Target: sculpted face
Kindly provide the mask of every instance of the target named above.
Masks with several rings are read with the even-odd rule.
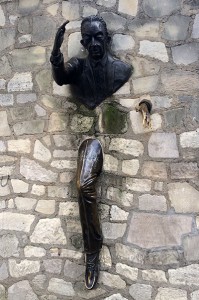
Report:
[[[89,21],[83,25],[82,32],[82,38],[81,42],[83,46],[87,49],[91,58],[97,60],[101,59],[104,55],[106,51],[107,45],[107,35],[105,31],[104,27],[101,22],[97,21],[93,21],[89,22]]]

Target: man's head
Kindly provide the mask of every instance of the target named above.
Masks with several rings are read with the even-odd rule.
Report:
[[[91,16],[84,18],[81,24],[81,30],[82,38],[81,42],[84,47],[88,50],[89,54],[93,59],[98,60],[102,58],[107,50],[108,43],[110,42],[110,37],[109,37],[105,21],[100,17],[98,16]]]

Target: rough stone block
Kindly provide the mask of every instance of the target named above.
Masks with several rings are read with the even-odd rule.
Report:
[[[143,126],[143,120],[142,115],[140,112],[136,112],[135,110],[131,111],[130,110],[130,115],[131,125],[134,133],[137,134],[141,134],[153,131],[155,131],[161,128],[162,126],[162,120],[161,115],[157,113],[151,114],[151,126],[150,128],[146,127]]]
[[[144,77],[156,74],[158,74],[159,70],[160,70],[160,66],[159,65],[144,58],[138,57],[134,57],[132,61],[133,67],[134,69],[132,77],[135,78],[140,77]]]
[[[105,222],[103,224],[102,222],[102,227],[103,235],[105,239],[112,239],[114,240],[118,238],[123,237],[124,234],[126,230],[126,224],[113,223]]]
[[[127,237],[127,241],[140,247],[149,249],[155,247],[166,247],[177,246],[181,245],[181,238],[183,234],[191,233],[192,223],[192,218],[188,216],[172,215],[164,215],[141,213],[133,213],[131,220]]]
[[[141,172],[142,176],[151,178],[156,179],[167,179],[167,172],[165,163],[161,162],[149,161],[145,161],[143,164],[142,170]]]
[[[199,79],[199,75],[192,72],[186,71],[181,71],[183,70],[179,71],[172,71],[172,73],[163,73],[161,76],[163,87],[166,93],[178,91],[181,93],[185,92],[190,91],[198,90],[199,88],[198,83]]]
[[[158,293],[155,299],[156,300],[163,300],[161,299],[168,300],[174,300],[178,299],[183,300],[187,300],[187,292],[185,290],[170,288],[159,288],[158,291]]]
[[[4,66],[4,67],[0,69],[0,76],[9,75],[10,75],[12,71],[11,72],[11,68],[8,60],[6,56],[2,56],[0,59],[0,64]]]
[[[52,83],[52,71],[48,69],[43,69],[45,70],[42,70],[38,73],[37,74],[35,78],[37,83],[39,87],[43,94],[45,91],[46,93],[50,93],[48,92],[51,91]]]
[[[17,209],[23,211],[32,210],[35,205],[37,201],[36,199],[21,197],[16,197],[15,202],[15,206],[16,204]]]
[[[15,134],[18,135],[30,134],[43,133],[45,123],[44,120],[33,120],[31,121],[26,121],[19,123],[15,124],[13,127]]]
[[[127,286],[126,285],[125,281],[121,279],[119,275],[114,275],[107,272],[101,272],[100,274],[99,283],[101,283],[112,288],[123,289]]]
[[[70,97],[71,96],[71,92],[70,85],[65,85],[61,86],[57,85],[55,81],[53,81],[53,94],[56,95],[67,97]]]
[[[143,280],[149,281],[160,282],[167,282],[166,275],[165,277],[165,272],[161,270],[150,269],[148,270],[143,270],[142,272],[142,276]]]
[[[94,119],[93,117],[89,117],[78,114],[76,115],[74,115],[71,122],[71,130],[75,132],[87,132],[91,129],[93,125]]]
[[[179,0],[174,1],[172,0],[167,0],[166,2],[163,0],[158,1],[156,0],[144,0],[143,5],[143,6],[145,12],[148,16],[156,18],[164,16],[169,15],[173,12],[181,8],[181,1]]]
[[[131,285],[129,289],[129,291],[130,295],[134,298],[132,299],[139,300],[149,300],[151,299],[152,291],[152,287],[149,285],[136,283],[136,284]]]
[[[62,264],[62,260],[60,259],[47,259],[43,261],[43,264],[46,272],[49,273],[60,274],[61,272]]]
[[[36,294],[33,291],[28,281],[29,280],[22,280],[24,281],[20,281],[14,284],[8,288],[8,299],[11,300],[24,299],[22,298],[29,300],[38,300],[38,298]]]
[[[48,215],[50,215],[54,213],[55,211],[55,201],[53,200],[39,200],[35,209],[35,211],[36,211],[43,214]]]
[[[127,278],[128,278],[133,281],[136,281],[138,276],[138,270],[137,268],[133,268],[127,265],[121,263],[117,263],[116,266],[116,272],[121,275]]]
[[[18,94],[17,97],[17,103],[24,104],[30,102],[34,102],[38,99],[37,98],[36,94],[32,93],[30,94]]]
[[[45,48],[40,46],[35,46],[37,47],[34,47],[26,49],[16,49],[11,52],[12,60],[14,68],[18,70],[32,70],[35,66],[39,66],[44,64],[46,60],[46,53]]]
[[[39,5],[40,0],[39,2],[39,0],[34,0],[30,2],[28,2],[25,0],[19,0],[19,11],[22,13],[28,14],[37,9]]]
[[[9,140],[7,141],[8,147],[8,151],[20,153],[30,153],[31,147],[31,143],[29,139],[20,139],[16,140]]]
[[[75,57],[82,57],[84,56],[82,51],[82,47],[83,47],[80,43],[81,38],[82,40],[81,33],[79,32],[74,32],[69,35],[68,44],[68,58]]]
[[[68,160],[54,160],[56,161],[52,161],[51,165],[53,168],[62,169],[60,170],[65,169],[76,169],[77,165],[77,162],[76,161]]]
[[[30,228],[35,218],[33,215],[26,214],[22,214],[7,212],[3,212],[1,213],[0,214],[0,230],[9,230],[25,232],[29,232],[30,230]]]
[[[153,109],[167,108],[171,107],[173,99],[171,97],[167,96],[152,96],[150,100],[151,100]]]
[[[197,122],[199,121],[199,103],[198,98],[196,101],[192,101],[191,104],[190,109],[190,113],[193,120]]]
[[[17,277],[15,278],[26,276],[26,275],[39,272],[40,268],[40,262],[38,261],[23,260],[18,263],[15,260],[11,259],[9,261],[9,269],[11,277]]]
[[[118,170],[118,159],[110,155],[106,154],[104,156],[104,160],[103,167],[104,171],[109,172],[117,172]]]
[[[199,290],[195,291],[192,293],[191,294],[191,300],[195,300],[199,299]]]
[[[153,76],[149,76],[141,78],[133,79],[133,85],[134,93],[137,94],[141,94],[155,91],[157,88],[159,80],[159,77],[155,75]]]
[[[11,179],[11,183],[13,188],[14,193],[27,193],[28,191],[29,184],[21,180],[17,179]]]
[[[119,259],[126,260],[128,263],[129,261],[135,263],[142,264],[144,263],[145,253],[143,250],[135,248],[125,245],[117,243],[116,243],[115,247],[116,253],[116,255]]]
[[[36,160],[37,159],[41,161],[48,162],[51,158],[51,154],[49,150],[50,149],[48,149],[38,140],[37,139],[35,143],[33,156]]]
[[[116,293],[118,294],[114,294],[108,297],[104,298],[104,300],[116,300],[114,299],[121,300],[129,300],[121,295],[122,294]]]
[[[174,163],[170,164],[171,175],[171,179],[182,179],[191,178],[195,178],[198,176],[199,170],[197,164],[197,163],[192,162],[188,163],[184,162],[185,163]]]
[[[117,206],[116,205],[112,205],[111,207],[110,214],[110,220],[113,221],[122,221],[127,220],[129,213],[121,209]]]
[[[0,47],[0,51],[2,51],[11,46],[14,45],[15,41],[15,30],[10,28],[6,28],[4,29],[0,29],[0,41],[1,39]]]
[[[135,159],[131,160],[124,160],[122,163],[122,172],[127,175],[132,176],[136,175],[139,169],[139,160]]]
[[[133,205],[133,194],[125,191],[120,190],[119,188],[109,187],[108,186],[107,193],[107,199],[108,199],[114,202],[118,203],[119,206],[126,206],[128,207]]]
[[[41,42],[44,43],[49,40],[54,38],[54,35],[56,31],[56,25],[55,21],[51,18],[47,16],[41,15],[43,16],[33,16],[33,24],[32,37],[32,41],[35,43]],[[64,1],[63,3],[65,3]],[[42,31],[41,29],[42,27]]]
[[[159,158],[157,157],[166,158],[175,158],[179,157],[179,155],[176,138],[176,134],[174,133],[152,133],[152,134],[149,140],[148,146],[149,156]]]
[[[64,267],[64,275],[67,277],[74,279],[76,279],[83,274],[85,270],[84,271],[84,266],[79,265],[76,263],[72,262],[68,260],[66,260]]]
[[[5,24],[5,19],[6,21],[5,16],[5,15],[1,5],[0,6],[0,25],[2,28]]]
[[[79,4],[75,3],[75,4],[71,2],[64,2],[66,1],[62,2],[62,16],[67,20],[71,21],[79,18],[80,17],[79,10]]]
[[[151,189],[151,180],[145,179],[138,179],[128,178],[127,176],[126,180],[125,187],[130,190],[132,190],[138,192],[149,192]]]
[[[190,262],[191,261],[198,261],[199,259],[199,248],[198,250],[199,236],[197,235],[193,236],[189,236],[185,237],[183,241],[184,253],[185,259]]]
[[[168,184],[168,192],[171,203],[171,204],[174,208],[176,212],[189,213],[195,212],[199,212],[199,191],[197,190],[188,183],[186,182],[175,182],[177,183],[172,183]]]
[[[31,242],[35,243],[48,244],[55,244],[66,245],[66,238],[63,229],[62,230],[60,219],[56,218],[52,219],[41,219],[36,226],[33,233],[30,238]]]
[[[112,267],[112,260],[110,252],[108,247],[106,246],[102,246],[102,250],[100,252],[100,260],[101,266],[103,269],[104,270],[108,269]]]
[[[97,5],[101,5],[109,8],[115,6],[116,2],[116,0],[97,0],[96,4],[97,2]]]
[[[68,116],[64,113],[53,112],[50,116],[48,130],[50,132],[62,131],[66,130],[66,129],[68,125]]]
[[[197,130],[188,132],[185,132],[180,135],[180,143],[182,148],[189,148],[187,147],[194,148],[199,148],[199,127]]]
[[[144,22],[143,19],[141,22],[135,21],[137,22],[133,22],[128,26],[129,30],[134,31],[136,36],[139,38],[158,38],[159,34],[160,26],[159,22],[153,21],[148,21]]]
[[[47,289],[50,292],[55,293],[59,295],[61,295],[71,297],[75,296],[75,292],[74,290],[71,282],[67,282],[62,279],[55,278],[51,278],[49,282],[49,285]]]
[[[15,74],[12,79],[8,82],[8,87],[7,85],[8,92],[19,91],[25,91],[32,90],[33,86],[32,78],[32,74],[29,72],[25,72],[27,73],[15,73]]]
[[[192,37],[191,35],[192,38],[197,38],[195,39],[199,38],[199,14],[196,14],[194,21],[192,33]]]
[[[119,51],[123,51],[132,50],[135,46],[135,42],[132,37],[133,36],[120,34],[116,34],[113,36],[112,43],[112,50],[116,52]]]
[[[24,253],[25,257],[42,257],[46,255],[46,250],[40,247],[28,246],[27,245],[24,249]]]
[[[184,121],[185,116],[185,112],[184,108],[177,108],[179,109],[168,110],[164,113],[165,123],[165,124],[168,128],[172,128],[180,126],[182,126]]]
[[[7,115],[6,111],[0,111],[0,121],[1,119],[0,128],[0,136],[8,136],[12,133],[11,132],[8,122],[7,117]]]
[[[153,42],[146,40],[144,40],[140,42],[139,54],[149,56],[156,59],[160,60],[164,62],[168,62],[169,60],[169,59],[166,48],[164,43],[160,42]]]
[[[58,2],[57,4],[54,4],[48,7],[47,8],[47,12],[51,14],[53,17],[56,16],[59,6]]]
[[[176,41],[181,40],[185,40],[188,34],[188,30],[190,21],[191,21],[190,17],[179,15],[174,15],[170,17],[169,17],[168,21],[164,24],[164,30],[162,36],[164,38],[170,40]]]
[[[91,6],[87,5],[86,4],[83,8],[83,17],[87,17],[93,15],[97,15],[97,9]]]
[[[138,0],[119,0],[118,12],[126,14],[133,16],[136,16],[138,11]]]
[[[198,44],[194,43],[188,43],[190,44],[179,45],[181,46],[176,46],[171,48],[172,52],[172,55],[174,63],[178,65],[188,65],[198,61],[199,55],[199,48]]]
[[[118,30],[123,30],[125,29],[126,19],[114,13],[110,12],[105,12],[101,13],[102,18],[104,19],[107,24],[107,27],[110,32],[114,32]]]
[[[139,210],[159,211],[167,211],[167,205],[166,198],[164,196],[152,195],[146,194],[139,197]]]
[[[169,269],[168,271],[169,277],[169,281],[171,284],[178,285],[186,285],[191,286],[193,285],[198,286],[199,284],[199,265],[197,264],[194,264],[187,266],[176,269]]]
[[[0,94],[0,106],[4,107],[7,106],[13,106],[14,102],[14,98],[12,94]]]
[[[13,257],[11,256],[18,257],[19,255],[19,242],[16,236],[12,234],[5,234],[0,237],[0,256],[4,258]]]
[[[68,189],[68,187],[63,187],[53,186],[49,186],[48,189],[48,197],[66,198],[67,198],[68,194],[69,194]]]
[[[2,281],[8,278],[9,277],[8,270],[6,264],[7,263],[2,263],[0,267],[0,280]],[[6,299],[2,297],[5,295],[2,295],[1,284],[0,286],[0,299],[4,300]]]
[[[162,266],[173,265],[177,265],[179,264],[180,256],[178,252],[179,251],[174,250],[154,251],[154,249],[151,253],[150,251],[147,258],[147,263],[151,265],[157,266],[158,265]]]
[[[112,138],[111,141],[109,148],[110,151],[115,151],[126,154],[127,155],[137,156],[141,156],[143,154],[144,150],[143,144],[140,142],[136,140],[125,139],[121,138]]]
[[[59,208],[59,215],[63,215],[69,217],[78,217],[79,215],[79,210],[78,203],[76,202],[62,202],[64,203],[60,203]]]

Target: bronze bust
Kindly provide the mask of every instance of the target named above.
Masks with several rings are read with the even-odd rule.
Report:
[[[82,38],[81,43],[88,51],[88,55],[86,59],[72,58],[65,65],[63,55],[60,50],[64,37],[66,21],[58,30],[56,35],[51,57],[52,71],[54,80],[58,85],[69,84],[72,86],[80,102],[90,109],[95,108],[127,82],[132,72],[132,67],[128,64],[112,57],[107,49],[110,42],[110,37],[108,34],[106,24],[102,18],[97,16],[91,16],[82,20],[81,29]],[[88,289],[92,289],[97,283],[99,272],[99,255],[103,240],[97,207],[97,196],[95,186],[97,179],[100,174],[103,163],[103,152],[100,142],[96,139],[85,139],[79,148],[77,171],[77,182],[79,210],[84,244],[84,251],[86,255],[86,261],[85,284]]]
[[[62,44],[65,31],[65,26],[69,21],[65,22],[58,30],[56,35],[53,49],[50,61],[51,61],[52,65],[53,78],[58,85],[71,84],[76,95],[81,103],[90,109],[94,109],[108,97],[109,97],[119,89],[123,85],[127,82],[132,72],[132,66],[113,57],[109,52],[108,48],[110,41],[105,21],[100,16],[91,16],[83,19],[81,26],[81,30],[82,38],[81,43],[88,52],[88,56],[84,59],[76,58],[71,58],[65,65],[63,55],[60,51],[60,48]]]

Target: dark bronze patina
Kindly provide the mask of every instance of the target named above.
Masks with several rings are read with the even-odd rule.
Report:
[[[76,58],[71,58],[65,65],[63,55],[60,50],[62,44],[65,31],[65,26],[68,22],[66,22],[59,28],[57,32],[51,57],[53,76],[54,79],[58,85],[71,84],[73,88],[74,92],[77,96],[80,102],[90,109],[94,109],[95,108],[108,97],[114,93],[126,82],[127,82],[132,72],[132,66],[112,57],[109,52],[108,48],[110,41],[110,37],[108,34],[106,24],[102,18],[97,16],[91,16],[82,20],[81,29],[82,38],[81,43],[88,52],[88,57],[84,59]]]
[[[82,20],[81,29],[82,38],[81,43],[88,52],[88,56],[84,59],[76,58],[72,58],[65,64],[60,48],[63,42],[66,24],[70,21],[66,21],[58,30],[56,35],[51,57],[53,78],[58,85],[70,84],[77,96],[80,102],[90,109],[94,109],[108,97],[114,93],[123,85],[127,82],[132,72],[132,67],[128,64],[112,57],[108,50],[110,39],[107,30],[106,24],[102,18],[97,16],[91,16]],[[86,263],[85,284],[88,289],[92,289],[97,282],[99,270],[99,253],[102,246],[102,236],[97,208],[96,193],[95,185],[102,168],[103,160],[102,146],[97,139],[86,139],[80,146],[79,151],[77,173],[77,185],[79,196],[79,208],[84,244],[84,250],[86,254]]]

